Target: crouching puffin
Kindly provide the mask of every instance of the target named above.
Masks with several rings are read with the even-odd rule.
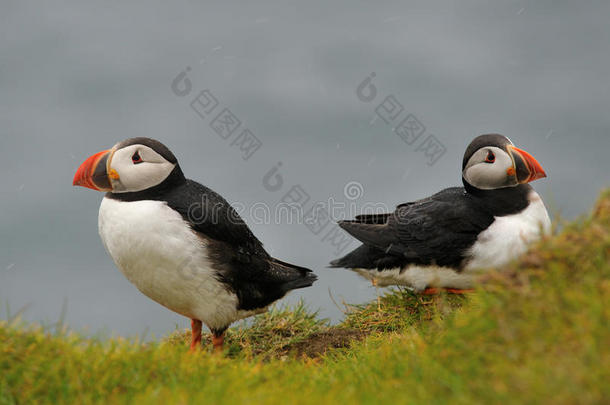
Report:
[[[353,220],[339,222],[340,226],[363,244],[342,258],[331,262],[331,267],[350,268],[379,286],[406,285],[417,292],[436,293],[440,287],[450,292],[460,293],[472,288],[475,277],[481,270],[504,265],[526,251],[528,245],[550,231],[550,220],[542,199],[528,183],[547,176],[541,166],[532,155],[516,147],[507,137],[497,134],[488,134],[476,137],[467,148],[463,157],[462,172],[463,187],[448,188],[424,199],[399,205],[393,213],[358,216]]]
[[[226,200],[210,189],[196,182],[185,178],[176,158],[168,148],[156,140],[141,137],[128,139],[90,157],[78,168],[72,184],[106,192],[99,211],[99,232],[105,247],[122,273],[145,295],[164,306],[191,319],[192,334],[191,351],[200,346],[202,321],[211,329],[213,346],[217,351],[222,349],[224,332],[232,322],[262,312],[273,302],[281,298],[290,290],[311,286],[317,277],[308,269],[283,262],[270,256],[237,213]]]

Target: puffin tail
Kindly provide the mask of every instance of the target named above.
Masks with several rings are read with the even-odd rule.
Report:
[[[334,260],[329,263],[329,268],[350,268],[367,267],[368,263],[368,255],[370,250],[366,245],[362,245],[350,252],[346,255],[340,258]]]
[[[373,269],[383,269],[403,266],[403,257],[388,254],[382,250],[365,245],[361,245],[343,257],[330,262],[328,267],[333,268],[345,268],[352,269],[356,268]]]
[[[286,293],[291,290],[312,286],[313,284],[318,278],[310,269],[292,264],[273,258],[271,264],[278,272],[282,274],[281,279],[282,279],[281,288]]]

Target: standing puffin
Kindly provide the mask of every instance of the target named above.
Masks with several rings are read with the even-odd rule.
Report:
[[[525,252],[528,245],[550,231],[551,223],[542,199],[528,183],[547,176],[541,166],[532,155],[516,147],[507,137],[497,134],[489,134],[476,137],[465,150],[462,168],[463,187],[448,188],[424,199],[399,205],[393,213],[366,215],[359,215],[354,220],[338,222],[340,226],[363,244],[342,258],[331,262],[331,267],[350,268],[379,286],[404,285],[418,292],[435,293],[439,287],[456,293],[472,288],[476,274],[481,270],[504,265]]]
[[[106,192],[99,209],[99,232],[105,247],[122,273],[145,295],[164,306],[191,319],[192,336],[191,351],[200,346],[202,321],[211,330],[213,347],[217,350],[222,350],[224,332],[232,322],[262,312],[273,302],[281,298],[290,290],[311,286],[317,277],[308,269],[283,262],[270,256],[237,213],[226,200],[210,189],[196,182],[185,178],[176,158],[168,148],[154,139],[140,137],[128,139],[90,157],[78,168],[72,184]]]

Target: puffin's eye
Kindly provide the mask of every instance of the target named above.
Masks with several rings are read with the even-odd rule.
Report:
[[[489,151],[485,161],[487,163],[494,163],[495,161],[495,156],[493,152],[491,151]]]
[[[132,157],[132,162],[135,164],[142,163],[143,161],[140,156],[138,152],[136,151]]]

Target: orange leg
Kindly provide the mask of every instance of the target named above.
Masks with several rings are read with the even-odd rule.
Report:
[[[475,291],[474,289],[460,289],[446,288],[445,291],[449,293],[456,294],[464,294],[471,293]]]
[[[190,351],[193,352],[200,348],[201,347],[202,331],[202,322],[199,320],[191,319],[192,338],[190,347]]]
[[[214,350],[217,353],[221,353],[223,349],[224,337],[224,331],[219,333],[215,332],[212,333],[212,342]]]
[[[427,288],[421,293],[424,295],[433,295],[438,294],[443,290],[448,293],[455,294],[464,294],[474,292],[474,289],[464,289],[444,288]]]

